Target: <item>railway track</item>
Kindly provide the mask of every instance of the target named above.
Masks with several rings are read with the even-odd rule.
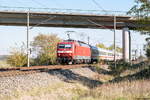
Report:
[[[58,65],[44,66],[38,66],[26,67],[22,67],[8,68],[1,68],[0,71],[0,77],[7,77],[20,75],[24,75],[37,73],[44,72],[51,70],[55,70],[66,69],[70,69],[83,67],[87,67],[90,65],[84,64],[80,65],[82,64],[78,65]]]

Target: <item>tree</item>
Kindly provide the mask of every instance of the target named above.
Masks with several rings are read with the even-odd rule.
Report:
[[[24,43],[20,46],[22,47],[13,47],[10,53],[10,56],[8,56],[7,61],[7,63],[13,66],[20,67],[28,65],[27,64],[27,56],[25,52],[26,52],[26,47]]]
[[[122,52],[122,48],[121,48],[118,46],[116,46],[116,51],[118,52]],[[113,50],[114,48],[114,44],[110,45],[108,48],[109,50]]]
[[[149,25],[150,21],[150,1],[148,0],[135,0],[135,4],[128,12],[128,14],[134,14],[137,18],[137,24],[141,25],[139,26],[141,27],[136,28],[136,30],[141,32],[143,34],[149,34],[150,36],[150,23]],[[150,41],[148,40],[150,40],[149,36],[146,40],[147,42],[145,50],[146,51],[146,55],[150,60]]]
[[[122,52],[122,48],[121,48],[118,46],[116,46],[116,51],[118,52]]]
[[[109,50],[113,50],[114,49],[114,45],[113,44],[108,47]]]
[[[150,38],[148,38],[150,37],[146,38],[147,43],[148,44],[144,45],[144,50],[146,51],[146,55],[149,60],[150,58]]]
[[[102,43],[98,43],[100,44],[95,45],[100,48],[107,49],[107,47]]]
[[[139,31],[144,34],[149,34],[150,32],[150,26],[149,21],[150,23],[150,1],[148,0],[135,0],[135,5],[129,10],[127,14],[131,14],[135,15],[137,19],[137,24],[140,26],[134,30],[136,30]]]
[[[33,52],[36,53],[37,57],[35,60],[36,64],[41,65],[55,64],[56,62],[56,55],[57,43],[61,41],[61,39],[57,37],[58,36],[54,34],[50,35],[39,34],[39,35],[34,38],[34,40],[31,44]]]
[[[104,43],[100,43],[96,45],[97,47],[105,49],[112,50],[114,49],[114,45],[113,44],[108,47],[103,44]],[[118,52],[122,52],[122,48],[121,48],[118,46],[116,46],[116,51]]]

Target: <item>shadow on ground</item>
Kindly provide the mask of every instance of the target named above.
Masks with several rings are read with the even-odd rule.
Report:
[[[96,69],[96,67],[92,66],[87,68],[91,69],[90,70],[99,74],[109,75],[113,75],[113,71],[109,71],[101,68]]]
[[[65,82],[71,83],[72,82],[78,82],[90,88],[94,88],[103,84],[104,83],[98,80],[94,80],[94,79],[79,75],[79,74],[73,72],[72,70],[68,69],[62,69],[60,70],[49,70],[48,73],[52,75],[56,76],[61,80]],[[125,77],[120,77],[120,76],[115,78],[112,80],[108,81],[108,83],[117,83],[123,81],[131,81],[145,79],[150,79],[150,67],[145,68],[147,67],[144,68],[146,69],[141,69],[141,71],[131,75],[123,76]],[[102,68],[98,68],[91,66],[90,67],[86,67],[88,68],[92,71],[97,73],[99,74],[110,75],[114,75],[114,71],[112,71],[106,70]],[[145,66],[145,64],[143,63],[139,63],[141,64],[130,66],[131,67],[127,70],[130,70],[138,68]]]
[[[134,64],[130,66],[129,65],[127,69],[130,70],[131,70],[134,69],[132,70],[142,68],[149,66],[150,64],[149,62],[139,62],[141,63]]]
[[[94,88],[102,84],[102,82],[97,80],[94,80],[90,78],[85,77],[75,73],[72,71],[68,69],[64,69],[66,70],[62,69],[60,70],[55,70],[51,71],[51,70],[48,72],[49,74],[54,75],[58,77],[62,80],[69,83],[72,82],[76,81],[82,83],[84,85],[89,87],[90,88]]]
[[[149,67],[150,63],[146,62],[147,63],[143,62],[141,62],[137,64],[133,64],[132,66],[129,66],[123,71],[128,70],[132,70],[135,71],[133,70],[138,69],[142,70],[134,74],[130,75],[129,75],[122,77],[119,76],[115,78],[112,80],[111,80],[107,82],[114,83],[115,83],[123,81],[131,81],[145,79],[150,79],[150,65]],[[109,71],[102,68],[90,67],[88,68],[93,71],[98,73],[99,74],[110,75],[114,75],[115,73],[115,71],[111,70]]]
[[[113,80],[109,81],[110,83],[113,82],[114,83],[124,81],[128,81],[126,80],[131,81],[145,79],[150,79],[150,66],[149,68],[142,70],[141,71],[131,75],[126,75],[128,76],[114,78]]]

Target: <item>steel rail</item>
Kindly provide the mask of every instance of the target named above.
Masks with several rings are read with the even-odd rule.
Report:
[[[0,71],[0,77],[8,77],[20,75],[24,75],[37,73],[44,72],[51,70],[55,70],[68,69],[79,68],[83,67],[87,67],[90,65],[86,64],[80,64],[78,65],[57,65],[43,66],[38,66],[26,67],[22,67],[8,68],[1,68]]]

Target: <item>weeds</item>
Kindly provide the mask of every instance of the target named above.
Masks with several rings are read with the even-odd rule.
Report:
[[[8,61],[0,61],[0,68],[9,68],[14,66],[11,66],[11,65],[6,62]]]
[[[65,82],[61,82],[57,83],[44,87],[36,87],[32,89],[29,91],[22,92],[20,91],[15,93],[15,98],[19,98],[24,95],[28,95],[32,97],[30,98],[36,99],[34,98],[40,97],[40,99],[43,98],[43,100],[48,98],[44,97],[48,95],[50,99],[55,100],[137,100],[137,98],[150,98],[150,86],[149,73],[149,69],[140,70],[140,72],[134,74],[138,76],[136,77],[149,77],[147,78],[145,79],[141,78],[133,79],[136,78],[133,73],[133,75],[129,75],[125,76],[126,80],[117,81],[115,77],[110,74],[109,71],[102,69],[97,63],[94,68],[95,69],[91,69],[92,71],[97,72],[97,75],[99,75],[94,77],[97,78],[99,80],[105,79],[105,81],[103,83],[92,89],[83,84],[75,82],[69,83]],[[134,66],[131,66],[129,63],[119,62],[116,68],[110,67],[112,71],[120,72],[119,73],[119,75],[123,73],[124,71],[134,68],[136,68],[134,64]],[[110,78],[115,81],[111,82],[109,82]],[[10,100],[10,97],[7,97],[6,100]],[[131,80],[128,79],[132,78],[131,79]],[[124,77],[119,77],[122,78]]]
[[[115,63],[111,63],[109,67],[113,73],[114,76],[120,76],[120,74],[126,70],[131,67],[131,64],[127,62],[122,61],[116,62],[116,66]]]

